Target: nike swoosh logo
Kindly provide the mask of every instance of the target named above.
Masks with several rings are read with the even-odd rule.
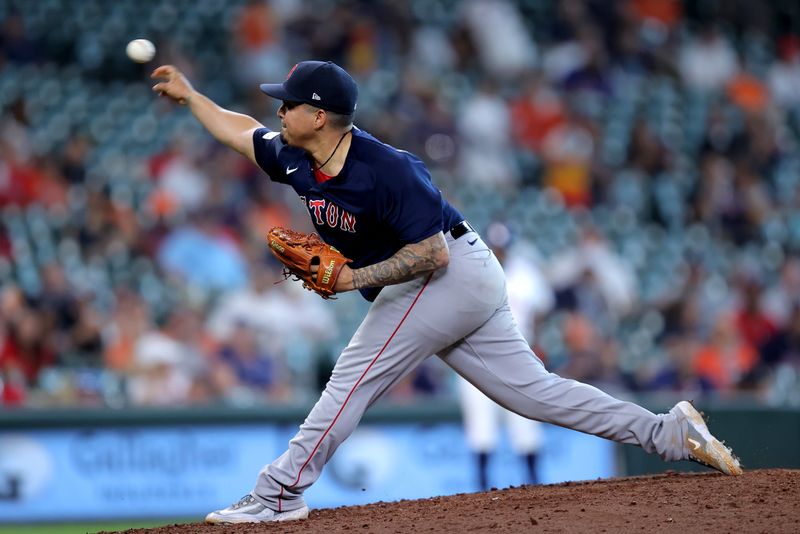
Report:
[[[688,441],[692,447],[693,452],[698,450],[701,446],[700,442],[692,438],[688,438]]]
[[[471,247],[473,245],[477,242],[477,238],[473,239],[472,241],[468,241],[468,243]]]
[[[287,176],[288,175],[296,171],[300,167],[296,167],[292,168],[287,167],[286,172]]]

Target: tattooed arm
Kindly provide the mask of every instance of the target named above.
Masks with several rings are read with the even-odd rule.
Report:
[[[417,243],[406,245],[390,258],[381,262],[365,267],[353,270],[347,268],[341,273],[336,285],[336,291],[345,291],[370,287],[381,287],[401,283],[432,272],[449,264],[449,250],[442,232]]]

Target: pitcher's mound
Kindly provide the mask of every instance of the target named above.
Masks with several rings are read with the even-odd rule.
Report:
[[[307,520],[273,524],[215,526],[202,524],[188,524],[126,531],[135,534],[254,533],[330,533],[349,532],[378,533],[452,533],[591,532],[696,533],[700,532],[771,533],[800,533],[800,470],[773,469],[746,471],[740,478],[713,473],[693,474],[668,472],[662,475],[513,488],[474,494],[463,494],[419,500],[327,509],[312,510]]]

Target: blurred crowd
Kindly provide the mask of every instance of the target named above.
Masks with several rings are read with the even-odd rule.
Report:
[[[180,406],[223,402],[236,405],[313,400],[368,304],[351,294],[326,302],[284,278],[263,244],[265,233],[276,224],[310,231],[309,219],[291,191],[270,183],[264,174],[202,133],[185,110],[149,94],[149,68],[162,61],[178,64],[199,90],[276,128],[275,103],[259,92],[257,83],[282,80],[294,62],[309,58],[334,60],[355,75],[362,89],[355,124],[385,141],[423,157],[441,189],[495,249],[509,272],[511,298],[528,302],[521,326],[551,370],[619,393],[660,392],[692,397],[745,395],[765,403],[800,405],[800,8],[789,2],[683,2],[676,0],[476,0],[358,1],[242,0],[234,2],[158,0],[145,8],[135,1],[3,1],[0,16],[0,406]],[[455,394],[451,374],[433,358],[389,395],[395,402]],[[123,57],[125,41],[138,37],[152,38],[159,48],[155,63],[141,68]]]

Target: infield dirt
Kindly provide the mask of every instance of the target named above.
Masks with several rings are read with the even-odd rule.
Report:
[[[313,510],[307,520],[273,524],[215,526],[197,523],[125,531],[130,534],[249,533],[329,533],[350,532],[375,533],[453,533],[590,532],[701,533],[705,532],[768,533],[800,533],[800,470],[771,469],[747,471],[739,478],[713,473],[667,473],[660,475],[565,483],[555,485],[518,487],[473,494],[463,494],[419,500]]]

